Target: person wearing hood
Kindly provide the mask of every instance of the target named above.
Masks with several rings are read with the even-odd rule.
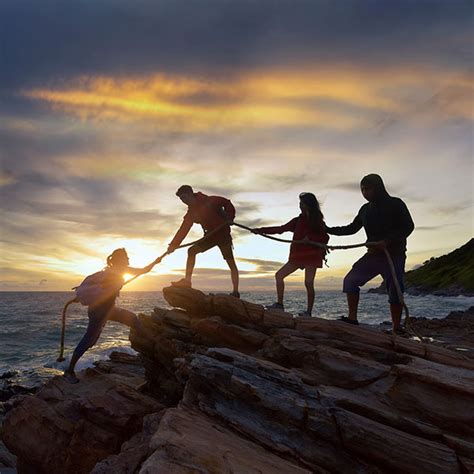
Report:
[[[407,207],[401,199],[389,195],[385,188],[382,178],[376,174],[369,174],[362,179],[360,185],[362,195],[368,202],[361,207],[353,222],[345,226],[326,228],[328,234],[341,236],[355,234],[363,227],[366,233],[367,241],[372,243],[368,248],[367,253],[355,263],[344,279],[342,291],[346,293],[349,313],[347,317],[341,317],[342,321],[353,324],[358,324],[357,317],[360,289],[364,284],[380,274],[386,283],[389,299],[393,333],[402,333],[401,316],[403,307],[392,279],[389,263],[385,254],[384,249],[388,250],[393,261],[398,282],[402,291],[406,256],[406,249],[407,237],[414,231],[414,224]]]
[[[173,252],[181,243],[187,235],[194,223],[201,224],[205,234],[214,231],[210,236],[190,247],[188,253],[185,277],[177,282],[172,282],[172,286],[191,287],[192,274],[195,266],[196,255],[217,246],[220,250],[230,269],[233,288],[231,295],[240,298],[238,289],[239,283],[239,275],[233,253],[233,248],[230,225],[225,225],[235,219],[235,209],[230,200],[219,196],[209,196],[200,192],[194,192],[191,186],[183,185],[175,193],[188,208],[181,225],[168,247],[168,253]],[[222,229],[216,231],[221,225]]]

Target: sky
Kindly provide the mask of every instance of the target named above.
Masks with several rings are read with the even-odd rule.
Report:
[[[408,240],[407,269],[413,268],[433,256],[440,256],[467,242],[473,234],[473,3],[469,0],[345,0],[72,0],[1,0],[0,5],[0,291],[65,291],[105,265],[105,258],[117,247],[126,247],[132,266],[144,266],[166,250],[187,209],[174,193],[182,183],[210,195],[220,195],[231,199],[237,210],[236,221],[251,227],[282,224],[299,214],[298,193],[311,191],[318,197],[328,226],[349,224],[364,203],[358,183],[368,172],[382,175],[389,193],[405,200],[417,227]],[[274,272],[288,259],[288,246],[234,228],[234,246],[244,291],[274,289]],[[218,249],[197,256],[194,286],[208,290],[230,290],[230,276]],[[182,276],[187,251],[179,250],[129,286],[130,290],[158,290]],[[364,249],[331,252],[327,267],[317,271],[316,287],[340,289],[342,278]],[[331,244],[362,243],[366,237],[362,230],[353,236],[331,238]],[[286,281],[293,288],[304,288],[300,271]],[[199,238],[202,231],[195,225],[187,240]]]

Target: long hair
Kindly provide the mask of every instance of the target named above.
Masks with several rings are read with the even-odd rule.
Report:
[[[309,223],[312,230],[316,232],[323,230],[324,226],[324,217],[321,211],[319,202],[314,194],[305,192],[299,195],[300,200],[308,207],[309,219]]]
[[[120,248],[115,250],[108,256],[106,260],[107,264],[107,267],[110,268],[114,266],[114,260],[115,262],[120,258],[127,257],[127,254],[125,249],[124,248]]]

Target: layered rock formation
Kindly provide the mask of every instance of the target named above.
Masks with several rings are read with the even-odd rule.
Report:
[[[36,472],[88,472],[96,461],[93,473],[139,472],[144,473],[278,473],[326,472],[363,473],[466,473],[474,471],[474,362],[457,352],[382,333],[376,329],[320,319],[301,320],[284,313],[266,311],[262,306],[222,295],[208,295],[193,289],[166,288],[163,294],[174,310],[158,308],[149,316],[141,316],[145,331],[131,334],[132,345],[141,355],[145,369],[146,386],[128,383],[100,367],[98,373],[86,373],[78,386],[67,386],[56,378],[36,395],[27,397],[23,403],[9,413],[4,428],[6,445],[19,457],[19,463],[30,468],[36,462]],[[90,404],[88,395],[79,395],[86,386],[94,387],[93,379],[115,377],[115,383]],[[77,455],[91,440],[94,456]],[[120,409],[117,397],[125,397],[124,408]]]

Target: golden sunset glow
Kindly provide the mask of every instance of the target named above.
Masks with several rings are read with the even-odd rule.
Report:
[[[2,193],[2,289],[68,289],[105,266],[107,256],[116,248],[126,247],[132,267],[143,267],[165,252],[187,209],[174,193],[182,183],[208,194],[229,197],[237,209],[236,221],[251,226],[282,224],[299,214],[298,196],[303,190],[316,193],[329,226],[349,224],[364,203],[359,186],[361,177],[371,172],[382,175],[390,193],[406,201],[417,227],[409,241],[408,268],[461,245],[472,235],[472,137],[474,84],[470,63],[472,36],[469,12],[458,2],[437,2],[434,10],[410,1],[402,24],[395,3],[354,2],[341,9],[333,2],[218,2],[208,18],[205,3],[185,2],[186,16],[174,15],[163,3],[123,4],[124,18],[100,1],[90,3],[91,11],[101,12],[91,24],[91,15],[56,5],[53,13],[88,32],[84,37],[71,36],[48,20],[51,6],[30,2],[25,10],[12,4],[12,24],[28,10],[35,20],[30,24],[31,34],[5,40],[11,59],[0,74],[0,189]],[[233,228],[234,248],[244,288],[274,288],[274,273],[288,257],[288,246]],[[126,290],[157,290],[183,275],[187,254],[185,248],[165,257],[150,273],[134,280]],[[227,265],[217,249],[197,255],[196,286],[227,289],[230,283]],[[317,284],[339,288],[342,277],[361,251],[332,252],[328,267],[318,271]],[[130,13],[150,22],[146,28],[129,29],[122,21]],[[350,238],[333,237],[331,243],[360,243],[366,238],[362,231]],[[191,241],[203,236],[199,225],[195,225],[186,240]],[[299,272],[287,281],[302,282]],[[234,19],[252,19],[245,26]]]

